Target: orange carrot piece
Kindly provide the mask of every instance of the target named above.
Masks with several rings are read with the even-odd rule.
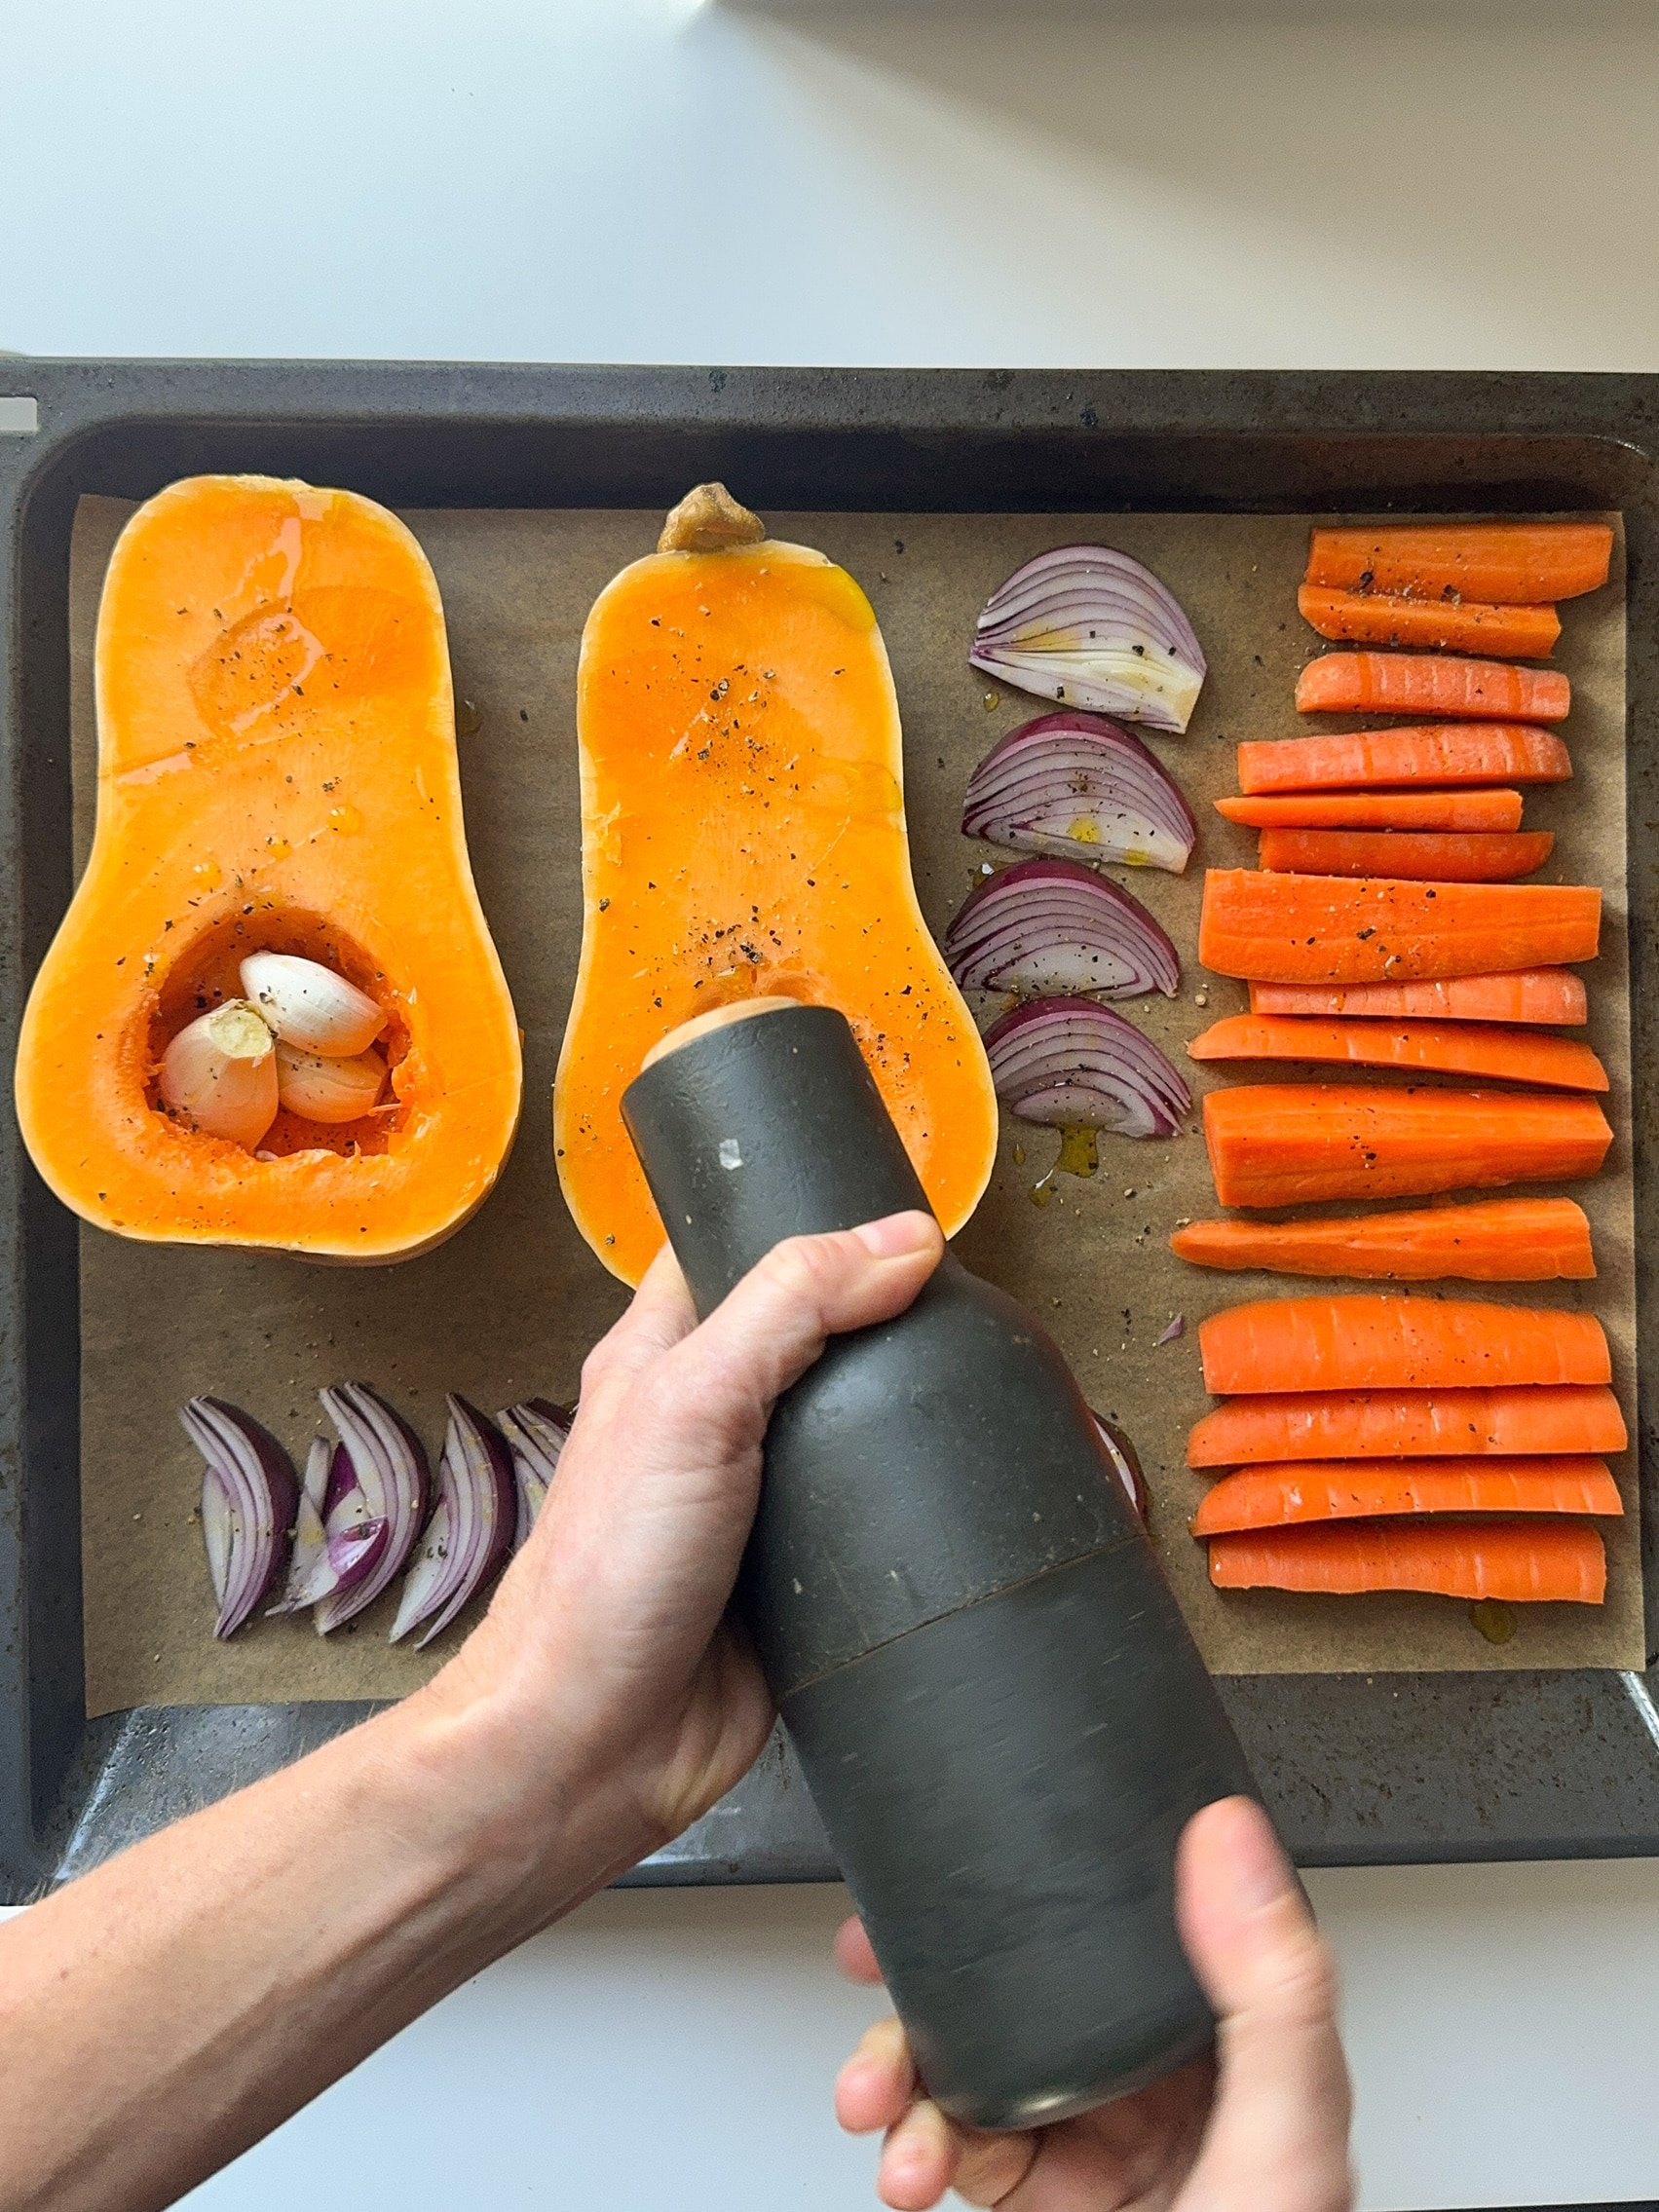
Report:
[[[1514,1198],[1327,1218],[1273,1222],[1233,1219],[1191,1221],[1170,1235],[1171,1251],[1189,1263],[1231,1271],[1262,1270],[1293,1275],[1420,1281],[1455,1279],[1499,1282],[1593,1278],[1596,1274],[1588,1220],[1581,1207],[1565,1198]]]
[[[1605,1588],[1605,1554],[1600,1531],[1573,1519],[1536,1523],[1520,1519],[1452,1523],[1417,1522],[1333,1523],[1268,1532],[1220,1535],[1210,1541],[1210,1577],[1215,1588],[1262,1588],[1344,1594],[1377,1591],[1410,1591],[1470,1599],[1494,1598],[1512,1602],[1603,1602]]]
[[[1565,673],[1518,668],[1506,662],[1377,652],[1328,654],[1307,664],[1297,683],[1296,705],[1300,712],[1406,713],[1440,719],[1517,720],[1551,723],[1564,719],[1570,709],[1570,685]]]
[[[1555,842],[1552,832],[1479,833],[1273,827],[1261,832],[1259,866],[1267,872],[1375,877],[1436,881],[1509,881],[1534,873],[1548,861]]]
[[[1198,1339],[1205,1385],[1213,1395],[1263,1394],[1304,1390],[1445,1389],[1513,1385],[1604,1384],[1610,1380],[1609,1353],[1602,1326],[1595,1315],[1480,1300],[1353,1293],[1260,1299],[1226,1309],[1201,1322]]]
[[[1215,809],[1233,822],[1256,828],[1362,828],[1448,832],[1495,833],[1519,831],[1524,802],[1519,790],[1476,789],[1433,791],[1369,791],[1228,797],[1214,801]]]
[[[1498,604],[1524,604],[1569,599],[1600,587],[1607,581],[1613,533],[1605,523],[1524,523],[1496,522],[1463,525],[1392,526],[1311,530],[1306,581],[1320,585],[1436,597],[1448,594]]]
[[[1193,1536],[1318,1521],[1413,1514],[1561,1514],[1621,1516],[1625,1507],[1604,1460],[1593,1456],[1541,1456],[1533,1457],[1468,1457],[1422,1461],[1294,1462],[1249,1469],[1225,1477],[1212,1488],[1188,1523]]]
[[[1582,979],[1565,968],[1543,967],[1497,974],[1436,979],[1403,984],[1384,983],[1339,986],[1301,986],[1253,982],[1249,986],[1252,1012],[1269,1014],[1508,1022],[1577,1026],[1587,1021],[1587,994]]]
[[[1596,1175],[1611,1145],[1612,1132],[1597,1101],[1584,1095],[1361,1085],[1260,1084],[1213,1090],[1203,1098],[1203,1133],[1219,1203],[1233,1207],[1273,1207],[1337,1200],[1417,1197],[1522,1182],[1564,1182]]]
[[[1462,1389],[1266,1394],[1236,1399],[1198,1420],[1188,1436],[1188,1465],[1199,1469],[1300,1460],[1620,1452],[1627,1448],[1629,1433],[1612,1389],[1567,1385]]]
[[[1560,782],[1571,778],[1571,760],[1565,744],[1555,732],[1525,723],[1463,724],[1438,723],[1290,739],[1243,741],[1237,747],[1238,777],[1242,794],[1363,788],[1395,785],[1467,785]]]
[[[1386,1023],[1370,1020],[1322,1021],[1252,1014],[1224,1017],[1186,1046],[1194,1061],[1289,1061],[1409,1069],[1469,1074],[1578,1091],[1604,1092],[1609,1086],[1605,1069],[1590,1047],[1576,1040],[1480,1024]]]
[[[1198,941],[1198,959],[1215,973],[1263,982],[1338,984],[1404,981],[1572,963],[1595,957],[1599,941],[1601,891],[1595,886],[1416,882],[1391,878],[1352,878],[1212,869],[1206,873]]]
[[[1303,583],[1299,590],[1299,611],[1321,637],[1392,647],[1417,647],[1531,658],[1549,657],[1562,632],[1554,605],[1520,605],[1396,596]]]

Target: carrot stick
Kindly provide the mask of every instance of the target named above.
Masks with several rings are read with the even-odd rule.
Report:
[[[1596,1456],[1540,1456],[1529,1458],[1469,1457],[1423,1461],[1295,1462],[1250,1469],[1224,1478],[1211,1489],[1188,1524],[1194,1536],[1317,1521],[1412,1514],[1493,1513],[1623,1515],[1623,1501],[1604,1461]]]
[[[1576,1040],[1480,1024],[1386,1023],[1369,1020],[1323,1021],[1250,1014],[1223,1018],[1186,1046],[1194,1061],[1289,1061],[1410,1069],[1477,1075],[1578,1091],[1604,1092],[1609,1088],[1605,1069],[1591,1048]]]
[[[1297,598],[1301,615],[1321,637],[1393,647],[1417,647],[1535,658],[1549,657],[1562,631],[1554,605],[1521,605],[1387,595],[1303,583]]]
[[[1544,967],[1498,974],[1438,979],[1400,984],[1301,986],[1255,982],[1249,985],[1252,1012],[1273,1014],[1513,1022],[1572,1026],[1581,1025],[1587,1020],[1587,994],[1581,978],[1565,968]]]
[[[1429,1456],[1573,1454],[1624,1451],[1629,1442],[1623,1415],[1610,1387],[1518,1386],[1505,1388],[1269,1394],[1236,1399],[1198,1420],[1189,1434],[1187,1459],[1194,1470],[1279,1461]]]
[[[1565,600],[1598,588],[1607,581],[1613,533],[1609,526],[1598,523],[1500,523],[1312,530],[1306,578],[1308,583],[1395,594],[1456,595],[1505,605]]]
[[[1328,1524],[1266,1533],[1219,1535],[1210,1542],[1210,1577],[1216,1588],[1260,1588],[1339,1593],[1383,1591],[1413,1591],[1472,1599],[1494,1598],[1515,1602],[1562,1601],[1601,1604],[1605,1591],[1605,1553],[1599,1530],[1579,1521],[1492,1520],[1488,1522]]]
[[[1233,1271],[1258,1269],[1292,1275],[1426,1281],[1452,1278],[1499,1282],[1593,1278],[1596,1274],[1587,1217],[1570,1199],[1514,1198],[1329,1218],[1275,1222],[1230,1219],[1190,1222],[1173,1232],[1169,1243],[1176,1256],[1193,1264]]]
[[[1595,1315],[1478,1300],[1352,1293],[1268,1298],[1234,1306],[1206,1318],[1198,1330],[1205,1387],[1214,1395],[1346,1390],[1412,1389],[1608,1383],[1611,1369],[1605,1333]]]
[[[1387,878],[1355,879],[1236,870],[1206,874],[1198,942],[1199,960],[1214,972],[1259,981],[1288,983],[1369,983],[1490,973],[1589,960],[1598,951],[1602,892],[1594,886],[1424,883]]]
[[[1269,828],[1261,831],[1259,865],[1269,872],[1354,876],[1382,876],[1431,881],[1508,881],[1532,874],[1548,860],[1555,842],[1552,832],[1474,833],[1375,829]]]
[[[1513,832],[1520,829],[1523,810],[1522,793],[1511,790],[1465,789],[1461,790],[1320,793],[1223,798],[1212,803],[1229,821],[1256,828],[1355,828],[1481,833]]]
[[[1581,1095],[1359,1085],[1262,1084],[1212,1090],[1203,1099],[1203,1131],[1218,1200],[1225,1207],[1273,1207],[1337,1200],[1430,1196],[1441,1192],[1585,1179],[1598,1172],[1612,1142],[1612,1133],[1597,1101]]]
[[[1300,712],[1407,713],[1438,719],[1520,720],[1552,723],[1565,719],[1570,708],[1570,685],[1565,673],[1521,669],[1504,662],[1376,652],[1327,654],[1306,665],[1297,684],[1296,706]]]
[[[1421,784],[1461,785],[1560,782],[1571,777],[1571,762],[1565,743],[1554,732],[1524,723],[1466,724],[1440,723],[1292,739],[1244,741],[1237,748],[1238,778],[1243,794]]]

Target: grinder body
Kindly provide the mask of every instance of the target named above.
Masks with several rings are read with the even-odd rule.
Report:
[[[1175,1935],[1172,1866],[1181,1826],[1205,1802],[1255,1786],[1207,1673],[1060,1351],[1023,1308],[947,1256],[910,1309],[892,1322],[839,1337],[777,1405],[766,1441],[762,1496],[735,1595],[931,2095],[952,2115],[977,2127],[1017,2127],[1061,2118],[1144,2085],[1205,2048],[1214,2023]],[[708,1312],[775,1242],[926,1205],[922,1188],[844,1018],[831,1009],[785,1004],[694,1038],[650,1066],[624,1095],[623,1113],[699,1313]]]

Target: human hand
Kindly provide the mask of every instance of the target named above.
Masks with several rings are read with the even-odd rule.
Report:
[[[1177,1859],[1176,1910],[1184,1947],[1219,2019],[1216,2052],[1138,2093],[1048,2128],[991,2135],[951,2122],[921,2089],[899,2021],[891,2017],[871,2028],[837,2079],[836,2117],[850,2133],[887,2130],[878,2176],[878,2194],[895,2212],[925,2212],[952,2187],[971,2204],[1012,2212],[1225,2212],[1258,2206],[1276,2212],[1346,2212],[1353,2194],[1346,2152],[1352,2094],[1336,2024],[1334,1972],[1294,1876],[1262,1811],[1249,1799],[1232,1797],[1200,1811],[1183,1832]],[[881,1973],[859,1921],[849,1920],[837,1935],[837,1962],[856,1981],[880,1982]]]
[[[773,1249],[700,1326],[671,1253],[660,1253],[628,1310],[584,1365],[580,1410],[535,1533],[501,1582],[486,1619],[424,1697],[461,1718],[477,1750],[466,1783],[476,1805],[524,1838],[533,1920],[568,1904],[569,1823],[581,1819],[594,1884],[678,1833],[738,1780],[764,1745],[773,1711],[752,1651],[724,1616],[758,1498],[762,1442],[774,1401],[817,1359],[829,1334],[878,1324],[906,1309],[939,1261],[944,1242],[931,1216],[910,1212],[847,1232],[790,1240]],[[540,1837],[548,1839],[545,1873],[537,1856]]]

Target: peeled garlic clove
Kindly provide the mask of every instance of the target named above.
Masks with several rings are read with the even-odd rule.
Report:
[[[166,1050],[158,1081],[159,1095],[166,1106],[187,1117],[199,1131],[253,1149],[266,1134],[279,1111],[278,1074],[273,1033],[255,1007],[234,999],[198,1018],[175,1035]]]
[[[371,1051],[348,1058],[327,1057],[296,1049],[284,1039],[278,1039],[275,1055],[278,1093],[282,1106],[312,1121],[327,1124],[349,1123],[376,1106],[386,1080],[387,1067],[380,1055]]]
[[[386,1027],[387,1015],[374,999],[320,963],[296,956],[258,952],[243,959],[240,972],[244,990],[281,1039],[304,1052],[343,1059],[361,1054]]]

